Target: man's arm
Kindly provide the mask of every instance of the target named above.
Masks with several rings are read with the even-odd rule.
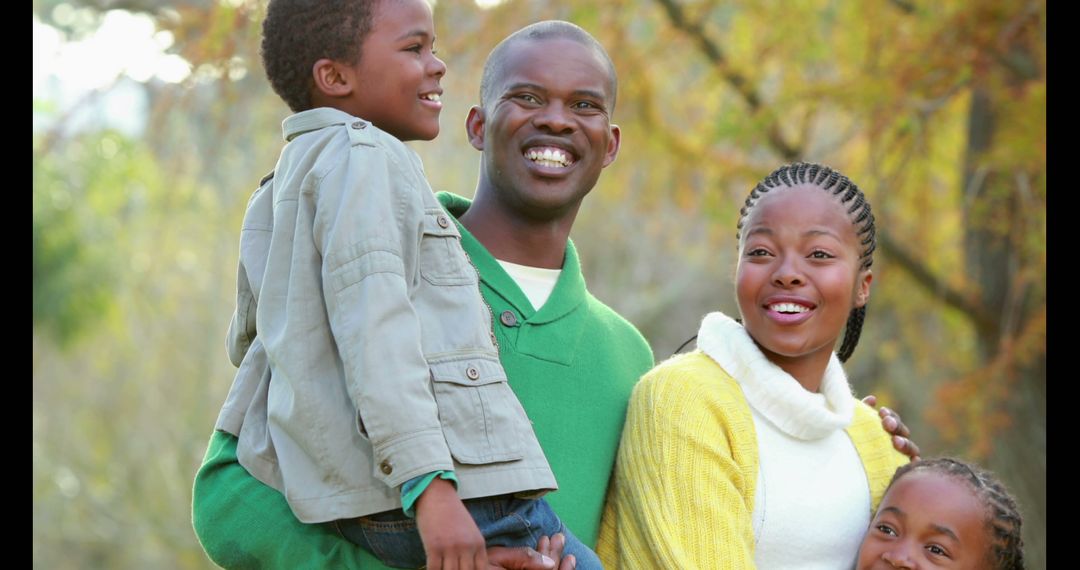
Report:
[[[209,558],[217,565],[229,569],[304,568],[319,569],[325,568],[358,569],[382,568],[362,559],[362,550],[341,537],[326,524],[305,524],[296,519],[282,494],[251,476],[236,460],[237,438],[224,432],[215,431],[210,440],[204,461],[196,476],[193,489],[192,520],[195,532]]]

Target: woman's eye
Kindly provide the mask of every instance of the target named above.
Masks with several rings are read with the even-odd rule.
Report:
[[[754,248],[747,251],[746,255],[749,257],[759,257],[768,255],[768,251],[763,248]]]

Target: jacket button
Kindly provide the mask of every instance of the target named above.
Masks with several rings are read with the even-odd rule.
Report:
[[[384,474],[388,475],[392,473],[393,467],[389,460],[383,460],[380,464],[380,469]]]
[[[437,223],[440,227],[445,229],[449,227],[450,223],[449,219],[444,215],[439,215],[437,219]]]
[[[469,366],[466,370],[466,376],[471,380],[475,380],[479,379],[480,375],[479,371],[473,366]]]
[[[500,320],[504,325],[508,327],[515,327],[518,321],[516,316],[513,312],[509,310],[504,310],[500,315]]]
[[[367,125],[364,121],[356,121],[351,124],[352,129],[365,129]]]

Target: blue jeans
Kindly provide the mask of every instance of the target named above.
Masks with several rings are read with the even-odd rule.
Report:
[[[577,561],[577,570],[601,570],[602,566],[596,554],[572,534],[543,499],[518,499],[508,495],[465,500],[464,504],[484,537],[487,546],[528,547],[535,548],[540,537],[563,533],[566,538],[564,555],[573,554]],[[388,566],[399,568],[422,568],[426,563],[426,557],[415,519],[405,516],[401,509],[353,519],[335,521],[334,525],[343,537],[367,550]]]

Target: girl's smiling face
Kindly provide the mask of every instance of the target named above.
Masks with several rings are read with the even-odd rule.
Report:
[[[736,293],[744,327],[770,360],[798,378],[792,370],[808,364],[825,368],[852,309],[866,304],[872,277],[870,270],[860,270],[860,246],[853,223],[840,201],[829,192],[809,183],[794,186],[774,188],[760,197],[748,214],[742,233],[736,277]]]
[[[858,570],[879,570],[936,568],[977,569],[987,567],[991,550],[986,524],[987,510],[968,485],[955,477],[929,471],[911,471],[895,481],[883,499],[860,548],[857,566]]]

